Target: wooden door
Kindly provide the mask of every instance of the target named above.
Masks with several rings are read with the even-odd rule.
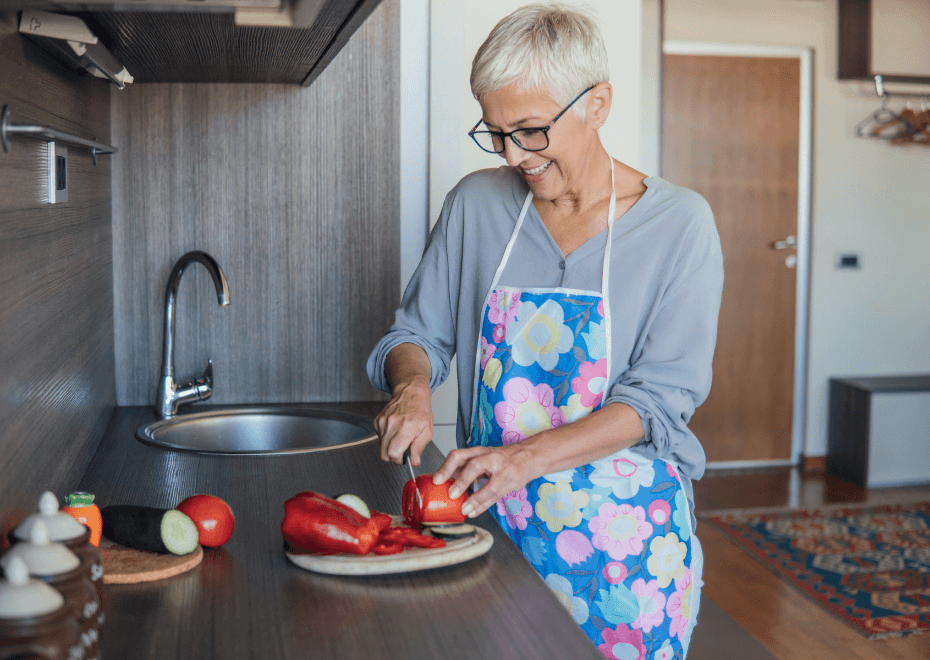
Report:
[[[708,461],[790,460],[791,456],[794,361],[796,272],[785,260],[796,253],[794,248],[775,250],[775,243],[797,235],[800,78],[800,59],[792,58],[670,54],[665,56],[663,121],[663,178],[703,194],[713,210],[723,249],[725,277],[711,392],[706,402],[697,410],[689,425],[705,447]]]

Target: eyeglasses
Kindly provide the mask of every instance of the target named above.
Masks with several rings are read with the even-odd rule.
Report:
[[[504,152],[504,141],[506,137],[510,138],[516,146],[525,151],[535,152],[545,150],[549,145],[548,132],[558,119],[577,101],[594,87],[594,84],[576,96],[547,126],[541,127],[523,128],[508,132],[484,130],[476,130],[483,121],[482,118],[468,134],[483,151],[499,154]]]

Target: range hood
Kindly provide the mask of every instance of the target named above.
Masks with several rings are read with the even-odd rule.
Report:
[[[279,27],[310,27],[318,14],[325,0],[51,0],[47,3],[24,0],[0,0],[0,9],[22,10],[39,7],[47,11],[89,12],[96,11],[132,12],[145,11],[162,12],[171,11],[235,13],[235,25]]]
[[[93,11],[105,10],[118,11],[142,11],[146,10],[159,11],[233,11],[239,7],[264,8],[276,9],[291,4],[291,0],[51,0],[38,2],[34,0],[0,0],[0,9],[22,9],[40,7],[44,10]]]
[[[107,76],[123,85],[133,79],[138,83],[258,83],[310,85],[336,56],[352,35],[375,9],[382,0],[123,0],[119,2],[99,0],[0,0],[0,12],[15,5],[21,10],[34,9],[59,13],[63,20],[80,19],[93,37],[64,35],[64,39],[46,39],[43,45],[65,51],[73,66],[82,66],[92,73],[120,66],[130,71],[133,77],[120,80],[119,69]],[[108,51],[115,61],[111,67],[87,61],[83,48],[98,50],[98,45]],[[99,42],[93,45],[85,43],[97,38]]]

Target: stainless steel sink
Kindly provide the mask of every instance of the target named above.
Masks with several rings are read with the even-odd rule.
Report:
[[[371,423],[367,418],[341,412],[275,407],[250,407],[185,414],[151,423],[136,430],[136,437],[144,443],[173,450],[218,454],[284,454],[319,451],[351,446],[371,441],[377,438]]]

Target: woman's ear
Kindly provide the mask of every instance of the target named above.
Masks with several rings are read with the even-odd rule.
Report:
[[[597,129],[604,125],[609,115],[612,101],[612,86],[607,81],[596,85],[587,96],[586,103],[586,114],[589,125]]]

